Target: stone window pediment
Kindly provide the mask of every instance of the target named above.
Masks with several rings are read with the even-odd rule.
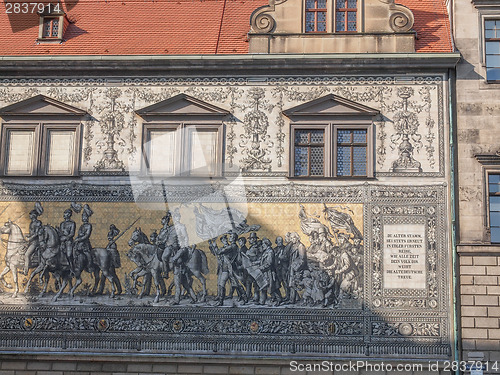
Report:
[[[137,114],[143,118],[142,167],[143,173],[150,176],[209,177],[217,177],[222,175],[224,140],[223,142],[224,126],[223,121],[231,112],[184,94],[181,94],[136,111]]]
[[[374,142],[373,119],[380,111],[331,94],[283,111],[283,114],[290,118],[290,163],[289,176],[296,178],[369,178],[374,176],[373,158]]]
[[[78,174],[80,154],[81,120],[88,114],[80,109],[42,95],[39,95],[0,109],[0,114],[2,118],[0,166],[0,174],[7,176],[74,176]]]

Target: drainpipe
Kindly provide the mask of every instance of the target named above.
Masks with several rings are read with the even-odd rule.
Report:
[[[456,73],[455,69],[448,69],[449,93],[449,131],[450,153],[450,170],[451,176],[450,180],[451,204],[451,221],[452,267],[453,272],[452,280],[454,333],[453,337],[454,343],[454,361],[461,361],[461,345],[460,322],[460,304],[459,263],[457,249],[457,242],[458,226],[457,221],[458,209],[457,174],[455,170],[457,163],[456,136],[455,132],[456,126]],[[460,375],[460,370],[456,369],[455,375]]]

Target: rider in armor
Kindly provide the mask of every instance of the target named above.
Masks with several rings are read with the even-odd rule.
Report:
[[[71,219],[72,213],[72,209],[66,209],[63,215],[64,221],[60,225],[59,230],[61,246],[61,249],[64,255],[65,254],[69,264],[71,272],[74,272],[73,257],[73,238],[75,234],[76,228],[76,223]]]
[[[26,238],[29,243],[29,245],[26,251],[24,261],[24,268],[23,272],[26,276],[28,274],[29,266],[30,259],[32,254],[35,250],[39,248],[39,241],[38,236],[40,231],[42,227],[42,222],[38,218],[43,212],[43,208],[40,202],[36,202],[33,210],[29,214],[31,221],[29,228],[29,234]]]
[[[90,242],[90,238],[92,231],[92,224],[89,223],[89,219],[93,212],[87,203],[83,206],[82,220],[82,224],[79,229],[78,234],[74,241],[74,253],[84,253],[87,259],[88,269],[89,272],[93,272],[93,263],[91,255],[91,251],[92,247]]]

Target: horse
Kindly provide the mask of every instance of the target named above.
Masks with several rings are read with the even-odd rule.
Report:
[[[133,287],[136,288],[138,277],[152,277],[156,288],[156,295],[154,301],[155,304],[159,301],[160,295],[165,295],[165,284],[161,275],[162,269],[162,263],[157,254],[157,246],[150,244],[135,244],[126,254],[129,259],[137,264],[137,268],[130,272],[130,276],[134,279]],[[139,296],[141,299],[145,292],[146,283],[144,283],[144,288]]]
[[[48,272],[53,274],[56,279],[59,286],[59,289],[53,298],[54,302],[58,299],[63,291],[70,282],[71,278],[69,264],[61,255],[60,246],[59,233],[57,229],[49,225],[43,225],[38,233],[38,238],[41,252],[39,264],[31,274],[25,289],[25,293],[29,290],[32,280],[37,274],[44,275]],[[49,277],[45,277],[45,282],[42,290],[39,296],[42,297],[47,290]]]
[[[106,279],[110,282],[111,288],[110,297],[114,298],[117,294],[121,294],[122,290],[121,284],[117,275],[114,269],[112,256],[106,248],[90,248],[90,259],[84,252],[75,252],[73,263],[74,267],[73,272],[76,279],[75,284],[70,290],[69,294],[71,298],[74,298],[74,294],[78,286],[82,284],[81,274],[85,271],[93,275],[94,279],[94,285],[90,293],[92,295],[96,294],[100,283],[99,293],[102,293]]]
[[[205,253],[201,249],[195,248],[190,250],[190,256],[188,261],[186,265],[191,274],[195,276],[199,280],[202,285],[202,294],[200,302],[205,302],[207,294],[206,281],[204,274],[207,274],[209,271],[208,266],[208,262]],[[141,228],[136,228],[132,234],[129,244],[131,246],[136,243],[145,244],[150,244],[148,237],[142,232]],[[173,286],[172,282],[167,293],[170,294],[171,289]],[[168,253],[166,258],[170,258],[174,254]],[[164,251],[171,252],[171,248],[166,247],[168,248]],[[190,278],[190,283],[192,283],[192,279]],[[147,282],[147,278],[145,282]],[[161,267],[161,261],[160,264]]]
[[[5,287],[11,289],[13,286],[5,281],[4,277],[10,271],[12,274],[15,290],[13,294],[14,299],[18,295],[19,291],[17,269],[24,269],[24,255],[28,247],[28,243],[25,239],[20,227],[9,219],[0,230],[0,234],[8,234],[7,246],[5,258],[4,258],[6,265],[4,269],[0,274],[0,280]]]

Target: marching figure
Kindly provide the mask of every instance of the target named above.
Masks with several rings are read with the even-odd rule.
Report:
[[[70,207],[64,211],[63,215],[64,221],[60,225],[59,229],[61,246],[62,251],[66,256],[71,272],[74,273],[73,256],[73,238],[75,234],[76,230],[76,223],[71,219],[73,211]]]
[[[94,272],[94,267],[92,259],[91,252],[92,247],[90,242],[90,238],[92,231],[92,224],[89,223],[89,219],[93,212],[87,203],[83,206],[82,220],[82,224],[79,229],[78,234],[74,241],[74,253],[84,253],[87,259],[88,269],[89,272]]]
[[[29,228],[29,233],[26,238],[29,244],[24,257],[24,267],[23,274],[27,275],[29,268],[29,264],[31,256],[34,251],[39,248],[39,243],[38,236],[40,231],[42,227],[42,222],[38,218],[43,212],[43,208],[40,202],[36,202],[33,210],[29,214],[31,221]]]

